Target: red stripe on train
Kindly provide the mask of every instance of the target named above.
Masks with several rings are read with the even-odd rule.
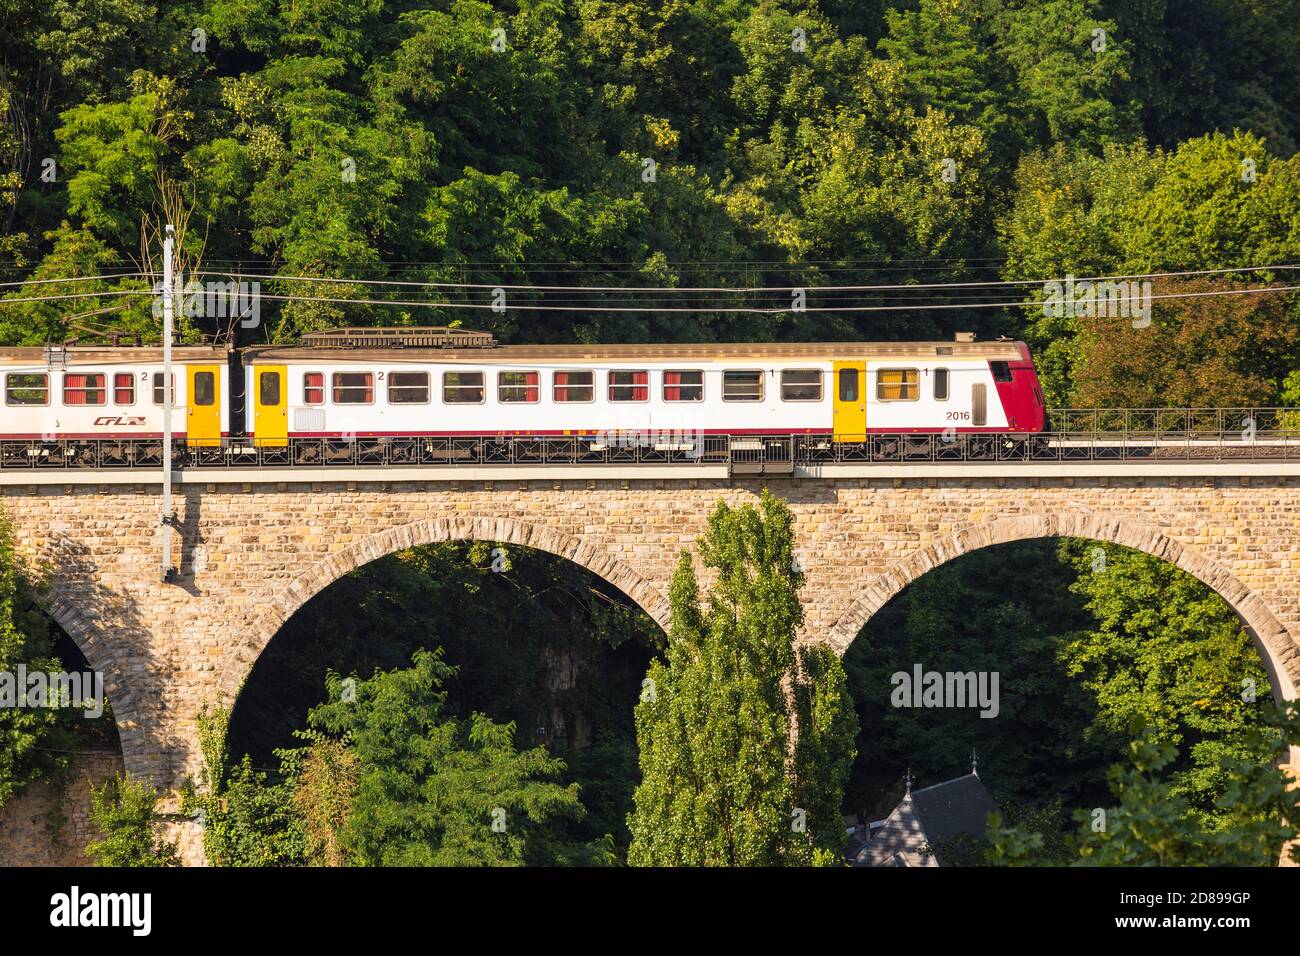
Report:
[[[96,439],[100,440],[159,439],[163,437],[163,432],[119,433],[72,433],[59,431],[43,433],[0,433],[0,440],[17,440],[50,441]],[[187,439],[187,433],[181,432],[173,432],[173,438],[178,439]],[[228,433],[223,432],[221,437],[227,437]]]

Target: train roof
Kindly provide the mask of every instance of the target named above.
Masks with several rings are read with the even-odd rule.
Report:
[[[1013,361],[1022,358],[1024,343],[1013,341],[962,342],[930,341],[926,342],[865,342],[517,345],[463,348],[333,348],[267,345],[242,348],[246,360],[277,363],[347,361],[366,361],[380,364],[412,362],[490,364],[514,364],[530,362],[666,361],[697,360],[701,361],[791,359],[827,361],[860,358],[921,359],[939,357]],[[90,345],[51,350],[41,347],[0,347],[0,365],[66,364],[94,364],[114,365],[162,361],[161,346],[108,347]],[[224,362],[229,350],[223,346],[186,346],[172,347],[174,362]]]
[[[62,365],[91,363],[111,365],[162,361],[163,351],[162,346],[123,346],[117,347],[89,345],[85,346],[55,346],[52,350],[45,347],[20,347],[0,346],[0,365],[9,364],[29,365],[40,364]],[[228,349],[223,346],[176,345],[172,350],[173,362],[203,362],[220,363],[226,360]]]
[[[878,342],[621,344],[511,345],[482,348],[317,348],[297,346],[260,346],[245,350],[251,360],[269,362],[326,361],[342,359],[382,362],[408,362],[511,364],[531,362],[638,361],[807,359],[826,361],[859,357],[909,359],[933,358],[937,356],[994,360],[1019,360],[1022,356],[1022,343],[1010,341],[971,342],[939,342]]]

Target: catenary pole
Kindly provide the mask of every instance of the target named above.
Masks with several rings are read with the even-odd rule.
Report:
[[[163,250],[163,393],[162,416],[163,421],[162,462],[162,506],[160,519],[162,535],[161,580],[167,583],[174,569],[171,558],[172,552],[172,427],[173,397],[172,349],[174,310],[174,226],[166,223]]]

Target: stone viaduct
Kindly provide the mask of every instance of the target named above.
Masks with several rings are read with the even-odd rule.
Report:
[[[781,477],[734,477],[713,466],[520,466],[378,469],[191,470],[176,474],[179,533],[173,534],[177,581],[160,582],[159,474],[155,471],[0,473],[0,490],[21,553],[48,569],[47,609],[102,674],[117,718],[126,770],[173,792],[199,765],[195,717],[203,703],[233,702],[259,655],[284,622],[317,593],[353,569],[404,547],[446,540],[492,540],[535,548],[568,558],[611,582],[666,626],[668,583],[680,549],[693,547],[716,500],[751,502],[765,484],[790,503],[796,517],[797,544],[805,574],[806,641],[830,643],[841,654],[875,611],[925,572],[971,550],[1020,539],[1068,535],[1127,545],[1170,561],[1215,589],[1240,615],[1268,667],[1275,697],[1292,699],[1300,674],[1300,464],[1277,462],[1084,463],[1073,464],[827,465]],[[175,823],[188,861],[202,861],[196,824]]]

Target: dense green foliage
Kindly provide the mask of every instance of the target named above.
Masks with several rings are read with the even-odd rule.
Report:
[[[553,842],[547,828],[555,821],[583,815],[577,786],[556,783],[564,764],[540,746],[526,751],[515,750],[513,724],[497,724],[478,712],[465,721],[447,717],[441,684],[452,672],[434,653],[419,651],[410,669],[380,674],[355,685],[355,700],[346,699],[337,676],[330,681],[330,701],[312,710],[308,721],[314,730],[344,739],[355,752],[358,770],[350,811],[339,840],[344,853],[364,865],[511,865],[592,862],[594,854]]]
[[[396,554],[352,572],[316,597],[293,618],[259,660],[232,714],[209,712],[200,719],[205,774],[188,797],[189,812],[202,812],[207,857],[217,865],[338,865],[389,862],[397,857],[381,857],[383,827],[424,828],[421,838],[388,851],[412,866],[478,862],[603,863],[620,858],[628,842],[625,821],[637,772],[632,710],[649,655],[662,637],[656,625],[626,598],[576,565],[544,554],[481,541],[424,546]],[[505,810],[508,840],[479,833],[481,803]],[[328,696],[344,687],[337,674],[376,674],[350,688],[347,701]],[[374,691],[374,706],[356,707],[363,684]],[[392,714],[404,714],[401,727],[383,723]],[[417,792],[431,795],[427,805],[416,801]]]
[[[205,710],[198,716],[200,749],[203,758],[201,779],[183,789],[182,811],[196,818],[202,827],[204,851],[210,866],[283,866],[300,864],[306,857],[304,819],[293,810],[296,780],[294,756],[287,755],[277,776],[255,767],[247,753],[232,766],[227,751],[229,712],[224,709]]]
[[[571,838],[587,842],[611,834],[622,849],[629,840],[625,821],[637,775],[633,710],[649,658],[664,636],[656,624],[622,594],[575,564],[546,554],[489,542],[449,543],[416,548],[372,563],[340,579],[296,614],[260,657],[230,718],[230,753],[251,756],[251,765],[279,775],[277,750],[301,745],[294,732],[304,728],[307,710],[322,702],[328,672],[359,675],[407,667],[415,650],[441,648],[455,672],[444,677],[448,709],[466,720],[476,711],[514,726],[520,747],[545,746],[565,763],[563,780],[580,785],[586,816],[569,824]]]
[[[1060,274],[1258,264],[1300,257],[1298,40],[1277,25],[1297,21],[1298,0],[925,0],[855,4],[806,0],[528,0],[491,4],[470,0],[292,4],[274,0],[69,0],[0,2],[0,93],[10,108],[0,132],[0,252],[13,276],[94,276],[134,265],[165,217],[182,227],[185,268],[337,278],[630,286],[742,286],[1042,278]],[[267,299],[261,336],[283,341],[303,329],[338,323],[467,321],[515,341],[734,340],[924,338],[962,328],[1027,336],[1039,350],[1053,402],[1070,398],[1090,350],[1076,318],[1047,319],[1037,308],[765,315],[586,311],[570,297],[556,312],[499,312]],[[0,341],[42,343],[78,314],[157,336],[148,300],[102,297],[2,307]],[[1234,400],[1275,401],[1296,357],[1293,341],[1256,356],[1260,390]],[[382,287],[275,281],[263,291],[346,300],[388,295]],[[109,291],[139,282],[84,279],[64,292]],[[1162,300],[1162,311],[1176,324],[1188,300]],[[449,289],[450,302],[487,304],[483,295]],[[512,306],[537,301],[528,292],[512,292]],[[813,289],[808,306],[833,302]]]
[[[92,819],[101,834],[100,839],[91,842],[85,849],[97,867],[168,867],[180,865],[177,846],[159,835],[155,807],[158,797],[157,791],[146,783],[121,774],[92,789]]]
[[[684,551],[671,585],[672,624],[665,660],[651,662],[636,716],[642,775],[629,825],[633,835],[628,862],[638,865],[775,865],[837,862],[845,840],[838,807],[853,756],[854,716],[839,661],[828,649],[797,650],[793,641],[804,614],[797,593],[804,575],[795,567],[791,511],[765,489],[760,504],[731,508],[720,500],[698,545],[701,565],[717,575],[702,605],[693,559]]]
[[[1225,783],[1216,803],[1216,827],[1208,830],[1197,821],[1200,816],[1188,802],[1179,782],[1162,775],[1176,759],[1176,748],[1145,733],[1131,744],[1127,760],[1110,768],[1111,790],[1119,805],[1077,810],[1079,830],[1058,847],[1046,847],[1041,833],[991,820],[989,860],[998,865],[1148,866],[1274,866],[1285,843],[1295,837],[1298,829],[1290,823],[1300,814],[1300,790],[1278,764],[1288,762],[1289,748],[1300,741],[1300,713],[1293,706],[1286,714],[1272,715],[1262,725],[1251,730],[1245,756],[1222,755],[1217,765]],[[1300,860],[1300,848],[1292,847],[1292,860]]]
[[[1000,546],[977,552],[927,574],[874,617],[844,660],[863,729],[847,806],[877,819],[897,802],[907,766],[924,785],[966,773],[974,750],[982,779],[1007,813],[1059,846],[1066,808],[1099,806],[1106,796],[1106,768],[1128,758],[1129,731],[1135,722],[1145,725],[1150,746],[1174,748],[1161,764],[1164,788],[1194,830],[1214,831],[1231,826],[1236,811],[1223,804],[1234,780],[1224,766],[1267,763],[1272,749],[1260,736],[1269,686],[1261,661],[1234,612],[1213,591],[1174,566],[1129,549],[1074,538]],[[890,675],[920,662],[926,670],[999,672],[1001,706],[996,720],[982,719],[977,710],[896,708],[890,705]]]
[[[1039,279],[1046,276],[1144,273],[1157,270],[1216,269],[1295,260],[1300,254],[1300,154],[1284,161],[1272,154],[1263,140],[1247,133],[1213,133],[1169,149],[1149,149],[1142,143],[1109,143],[1096,154],[1061,145],[1026,154],[1018,164],[1010,209],[998,226],[1007,254],[1004,275],[1011,279]],[[1265,405],[1279,403],[1284,377],[1300,364],[1297,304],[1291,295],[1154,300],[1154,325],[1136,329],[1131,322],[1030,313],[1022,332],[1033,348],[1049,403],[1105,407],[1157,407]],[[1169,278],[1154,284],[1155,295],[1180,295],[1233,288],[1222,280],[1189,282]],[[1094,355],[1097,346],[1106,345],[1129,363],[1146,363],[1145,374],[1132,374],[1110,354]],[[1282,281],[1287,275],[1264,272],[1257,277]],[[1242,163],[1253,162],[1248,181]]]
[[[1178,748],[1182,757],[1170,757],[1165,766],[1171,796],[1187,803],[1201,827],[1212,829],[1222,821],[1221,802],[1230,784],[1221,763],[1265,762],[1269,751],[1262,749],[1260,729],[1271,693],[1264,666],[1236,614],[1210,588],[1172,565],[1132,550],[1067,539],[1061,553],[1081,573],[1071,589],[1082,596],[1095,624],[1070,638],[1062,653],[1068,678],[1097,703],[1095,717],[1082,736],[1087,740],[1120,742],[1134,722],[1150,727],[1149,742]]]
[[[443,684],[455,674],[436,651],[416,650],[411,667],[377,672],[366,680],[328,675],[328,699],[307,714],[308,729],[296,733],[308,746],[281,752],[278,776],[253,767],[247,754],[231,768],[226,765],[224,712],[203,715],[204,785],[187,793],[186,810],[201,812],[206,852],[215,865],[252,866],[304,864],[394,866],[586,865],[616,862],[611,836],[587,845],[567,838],[563,822],[584,817],[578,785],[558,782],[566,766],[543,747],[516,750],[514,724],[500,724],[477,712],[465,719],[449,714]]]

